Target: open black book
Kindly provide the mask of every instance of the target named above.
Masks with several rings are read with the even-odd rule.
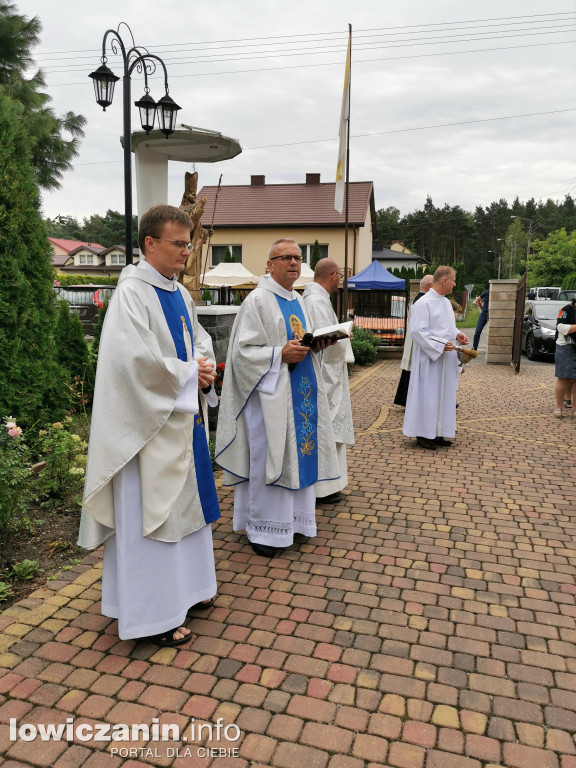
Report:
[[[343,323],[321,328],[314,331],[312,344],[325,339],[331,339],[335,337],[339,340],[350,338],[352,333],[353,321],[348,321]]]

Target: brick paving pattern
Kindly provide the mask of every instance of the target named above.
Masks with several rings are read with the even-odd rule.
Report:
[[[350,482],[343,504],[318,509],[318,537],[297,544],[272,561],[253,555],[244,537],[231,531],[232,493],[219,488],[223,518],[213,531],[220,589],[215,604],[189,624],[195,634],[187,645],[172,649],[117,639],[115,622],[99,615],[101,553],[91,554],[78,566],[0,614],[0,765],[9,768],[24,765],[100,768],[166,766],[314,768],[576,768],[576,543],[574,472],[565,450],[574,444],[576,419],[553,420],[553,366],[526,366],[518,377],[507,366],[486,367],[480,359],[469,367],[460,384],[457,438],[454,447],[425,452],[401,434],[403,411],[391,405],[399,374],[398,361],[383,361],[352,379],[357,444],[350,452]],[[184,732],[206,723],[238,724],[240,739],[209,740],[207,729],[186,743],[81,741],[10,741],[10,717],[22,724],[121,724],[175,724]],[[202,756],[197,748],[238,748],[238,756]],[[113,747],[133,748],[132,757],[112,753]]]

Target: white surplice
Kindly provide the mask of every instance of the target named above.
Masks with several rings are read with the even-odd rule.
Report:
[[[215,595],[217,590],[211,526],[207,525],[177,542],[164,542],[143,537],[140,533],[142,526],[141,484],[138,457],[134,457],[113,480],[114,500],[116,515],[116,534],[105,541],[104,550],[102,586],[102,614],[118,620],[118,634],[121,639],[141,638],[162,633],[185,624],[187,610],[192,606]]]
[[[327,394],[340,469],[340,478],[316,485],[316,494],[319,499],[340,491],[348,485],[346,446],[354,444],[354,434],[346,358],[347,347],[351,342],[346,338],[327,348],[318,354],[323,379]],[[331,303],[329,294],[319,283],[313,282],[307,285],[303,293],[304,306],[312,325],[312,331],[339,323]]]
[[[414,343],[412,366],[404,420],[403,433],[409,437],[423,437],[431,439],[441,436],[448,438],[454,437],[456,429],[456,394],[458,383],[458,361],[456,351],[444,352],[444,346],[447,341],[454,341],[459,332],[456,328],[454,314],[450,302],[432,288],[413,305],[410,314],[410,335]]]
[[[298,490],[294,490],[266,485],[265,478],[265,469],[267,449],[267,441],[263,415],[258,395],[254,394],[249,398],[243,413],[250,449],[250,472],[248,481],[234,487],[234,504],[233,527],[235,531],[245,530],[250,542],[281,548],[289,547],[293,542],[294,533],[299,533],[312,538],[317,533],[315,515],[315,485]]]

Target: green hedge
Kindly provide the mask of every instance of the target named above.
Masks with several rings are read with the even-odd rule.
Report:
[[[56,277],[62,287],[66,287],[72,285],[117,285],[119,277],[112,277],[96,275],[68,274],[64,275],[58,273]]]

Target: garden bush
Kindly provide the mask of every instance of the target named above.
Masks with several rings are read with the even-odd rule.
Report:
[[[71,418],[66,423],[56,422],[42,430],[38,434],[38,443],[39,455],[47,464],[37,476],[36,483],[36,489],[40,499],[61,501],[66,497],[80,492],[83,486],[86,462],[87,443],[78,435],[68,430]]]
[[[363,339],[356,340],[356,338],[352,339],[352,347],[356,363],[360,365],[367,366],[372,365],[376,359],[377,355],[377,347],[368,341]],[[354,332],[355,337],[356,337],[356,332]]]
[[[4,537],[11,531],[18,527],[25,518],[33,498],[31,482],[30,463],[30,449],[25,441],[22,429],[12,417],[4,418],[0,431],[0,537]]]
[[[353,333],[352,345],[354,349],[354,342],[364,341],[369,343],[376,349],[378,346],[378,340],[370,330],[354,327]]]
[[[85,471],[87,443],[77,434],[69,430],[73,420],[68,416],[64,423],[56,422],[35,434],[33,430],[23,431],[12,417],[6,417],[0,425],[0,538],[7,537],[10,533],[27,527],[34,509],[39,504],[45,507],[59,507],[64,503],[80,504]]]

